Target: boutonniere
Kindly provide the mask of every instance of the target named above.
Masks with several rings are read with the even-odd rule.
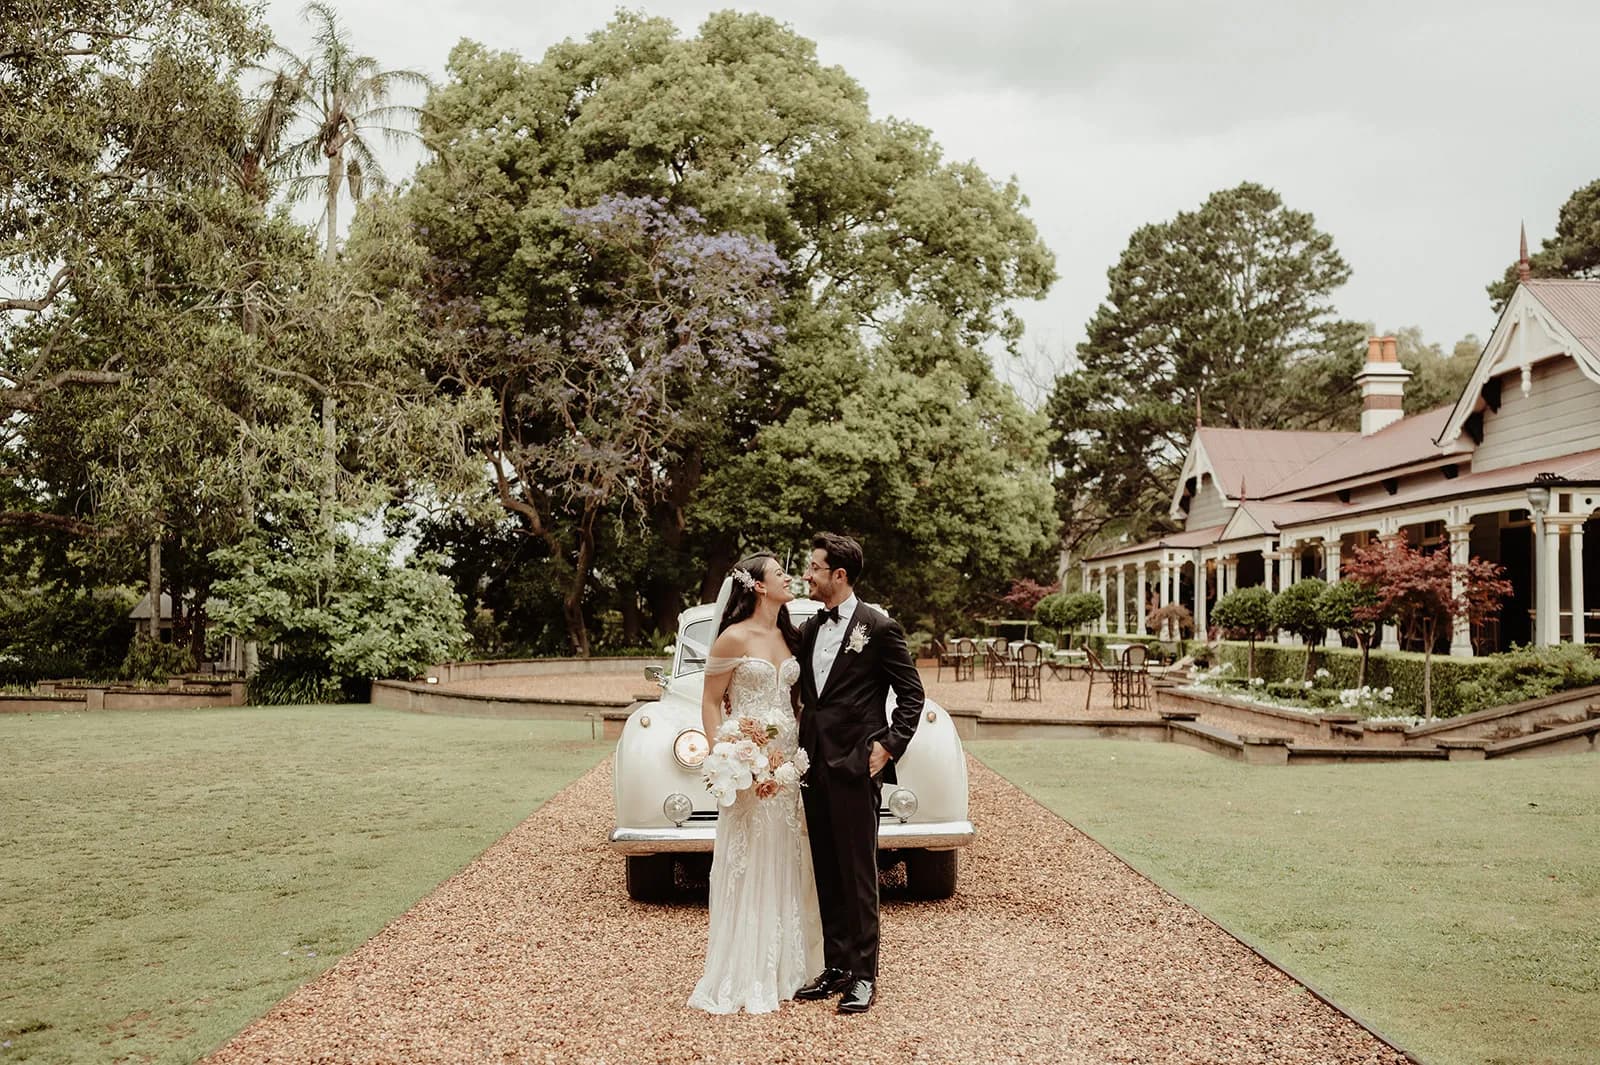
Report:
[[[867,629],[864,623],[857,623],[853,628],[848,639],[847,650],[852,653],[859,653],[864,650],[869,640]]]

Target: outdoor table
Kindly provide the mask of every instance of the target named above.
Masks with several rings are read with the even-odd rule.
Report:
[[[1052,652],[1044,661],[1052,676],[1058,679],[1070,680],[1072,669],[1088,670],[1088,655],[1080,649],[1065,649]]]

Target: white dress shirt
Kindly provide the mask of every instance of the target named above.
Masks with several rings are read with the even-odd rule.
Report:
[[[838,606],[839,618],[826,621],[819,628],[812,654],[812,666],[818,695],[824,690],[829,675],[842,646],[858,602],[853,593]]]

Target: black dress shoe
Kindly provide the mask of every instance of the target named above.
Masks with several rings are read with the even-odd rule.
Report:
[[[825,999],[842,991],[851,984],[851,976],[847,971],[836,968],[827,968],[812,981],[798,989],[794,995],[795,999],[804,1001]]]
[[[838,1006],[838,1012],[842,1014],[864,1013],[871,1007],[875,996],[875,988],[872,980],[858,978],[850,981]]]

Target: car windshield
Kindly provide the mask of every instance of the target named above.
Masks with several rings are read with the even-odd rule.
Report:
[[[680,634],[678,666],[675,674],[679,676],[704,670],[711,636],[711,618],[689,623]]]

